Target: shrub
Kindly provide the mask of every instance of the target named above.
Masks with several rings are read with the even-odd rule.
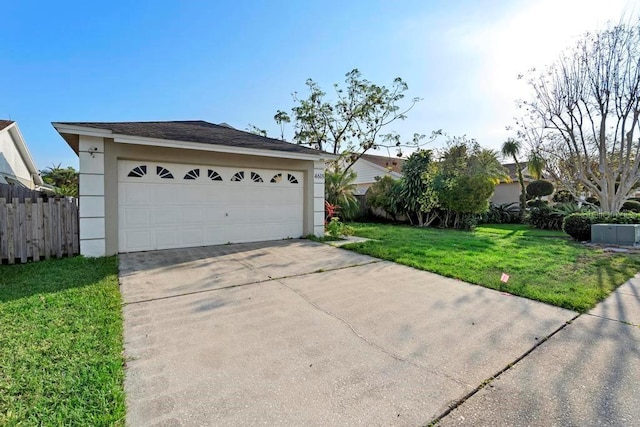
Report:
[[[553,196],[552,200],[556,203],[569,203],[574,202],[574,198],[572,194],[569,191],[565,190],[558,190]]]
[[[576,240],[581,241],[591,240],[591,224],[640,224],[640,214],[634,213],[603,214],[593,213],[578,213],[569,215],[563,220],[563,231]]]
[[[332,217],[330,221],[326,225],[326,230],[328,234],[332,237],[348,236],[353,234],[353,229],[340,221],[338,217]]]
[[[600,206],[600,200],[595,197],[590,196],[585,199],[585,202],[596,206]]]
[[[539,229],[560,230],[562,226],[564,215],[561,211],[558,211],[547,206],[543,205],[542,207],[534,207],[530,209],[528,216],[528,223],[535,228]]]
[[[379,208],[383,210],[393,218],[396,219],[397,215],[402,213],[402,201],[401,196],[402,186],[402,182],[387,175],[381,178],[376,177],[376,182],[366,191],[366,202],[369,208]]]
[[[636,213],[640,213],[640,202],[632,200],[627,200],[623,205],[621,209],[622,212],[626,211]]]
[[[541,208],[548,207],[548,201],[544,200],[536,199],[532,200],[527,201],[527,207],[532,208]]]
[[[576,240],[581,241],[591,240],[591,223],[593,214],[582,214],[578,213],[566,216],[563,221],[562,230]]]
[[[482,223],[499,224],[517,223],[520,222],[520,210],[517,202],[508,203],[495,205],[491,203],[488,211],[478,216],[478,221]]]
[[[526,188],[526,193],[533,197],[541,197],[549,195],[553,193],[554,187],[552,183],[548,181],[544,180],[535,180],[528,184]]]

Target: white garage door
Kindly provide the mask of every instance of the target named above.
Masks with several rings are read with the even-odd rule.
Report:
[[[119,236],[119,252],[126,252],[256,241],[301,237],[303,230],[303,174],[299,171],[238,168],[120,160],[118,164]]]

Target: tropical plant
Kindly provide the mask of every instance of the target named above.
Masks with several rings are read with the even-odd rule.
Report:
[[[488,211],[483,214],[480,220],[482,223],[495,224],[507,224],[520,222],[521,216],[521,211],[518,202],[513,202],[509,203],[499,204],[498,205],[491,203]]]
[[[55,186],[56,194],[64,196],[77,197],[79,189],[79,173],[72,167],[62,168],[61,164],[53,165],[40,172],[44,183]]]
[[[462,227],[466,228],[469,223],[468,217],[486,212],[489,208],[489,200],[495,189],[495,185],[502,180],[510,180],[507,171],[499,162],[497,152],[482,148],[475,140],[462,137],[450,140],[437,165],[437,169],[431,179],[430,186],[438,203],[438,207],[444,211],[444,217],[441,224],[446,227],[451,225],[455,228]]]
[[[530,208],[527,220],[529,224],[535,228],[540,229],[559,230],[561,229],[564,216],[561,212],[555,210],[546,205],[544,206]]]
[[[538,180],[542,179],[543,170],[545,166],[545,162],[543,157],[536,151],[531,151],[527,163],[527,167],[529,174],[533,179]]]
[[[521,149],[521,141],[511,138],[506,141],[502,144],[501,152],[504,157],[508,157],[512,158],[515,164],[517,176],[521,191],[520,196],[520,206],[523,207],[519,212],[522,214],[524,212],[524,207],[526,202],[526,189],[523,175],[522,171],[522,167],[518,160],[518,155],[520,155]]]
[[[403,173],[404,177],[400,194],[403,202],[403,209],[409,217],[411,224],[416,220],[419,226],[425,225],[424,220],[424,214],[428,211],[421,202],[429,184],[424,181],[423,176],[432,160],[432,152],[429,150],[418,150],[411,155],[403,165]]]
[[[327,170],[325,173],[325,200],[332,205],[338,206],[338,210],[340,217],[346,220],[355,217],[359,210],[359,204],[354,195],[356,190],[356,186],[354,182],[357,176],[354,171],[333,171]]]
[[[368,190],[366,194],[366,201],[368,206],[372,208],[378,208],[383,210],[395,220],[397,219],[397,215],[402,213],[402,206],[401,193],[403,184],[401,180],[397,180],[387,175],[380,177],[376,177],[376,181]]]

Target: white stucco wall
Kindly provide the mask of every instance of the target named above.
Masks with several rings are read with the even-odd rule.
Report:
[[[29,188],[34,189],[34,183],[25,161],[21,155],[11,134],[8,129],[3,129],[0,133],[0,174],[16,179]]]
[[[397,174],[362,159],[359,159],[352,167],[353,170],[357,175],[355,182],[357,189],[357,194],[364,195],[369,187],[376,182],[376,177],[381,177],[387,175],[397,178]]]
[[[518,183],[513,182],[511,183],[501,183],[496,186],[494,194],[490,201],[494,204],[497,205],[509,203],[519,203],[520,193],[520,187]]]

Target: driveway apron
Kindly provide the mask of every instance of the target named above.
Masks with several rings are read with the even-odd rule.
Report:
[[[127,408],[127,423],[132,426],[275,424],[281,425],[425,425],[574,318],[577,313],[306,240],[283,241],[125,254],[120,256],[120,282],[124,301]]]

